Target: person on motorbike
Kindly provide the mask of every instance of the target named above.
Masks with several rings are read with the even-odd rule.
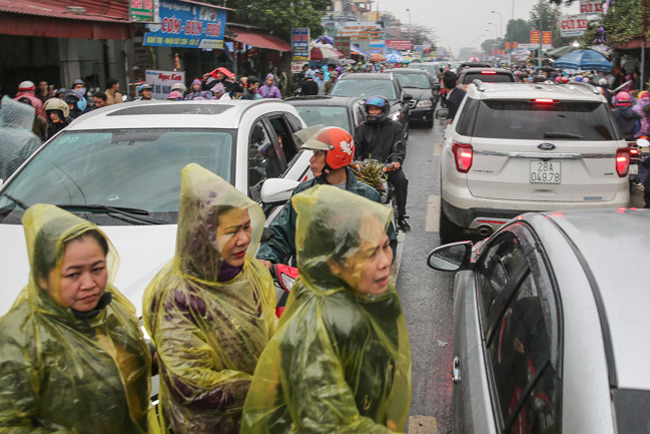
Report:
[[[406,205],[408,190],[408,181],[401,167],[406,155],[403,128],[400,123],[391,119],[388,115],[390,111],[390,102],[382,96],[374,96],[367,99],[364,104],[368,119],[356,129],[355,136],[356,149],[355,154],[355,160],[364,160],[370,158],[377,160],[384,164],[392,163],[394,170],[388,172],[388,182],[394,186],[398,212],[397,219],[399,229],[405,232],[409,232],[411,228],[407,222]]]
[[[611,112],[616,121],[623,136],[628,141],[634,141],[636,132],[640,129],[641,124],[640,123],[641,116],[631,108],[632,103],[630,94],[624,90],[616,94],[616,108]]]
[[[310,161],[310,168],[316,177],[300,183],[294,191],[293,196],[316,185],[323,184],[333,185],[342,189],[381,203],[380,195],[377,190],[362,182],[358,181],[348,166],[352,163],[355,152],[355,147],[353,138],[346,130],[338,127],[317,125],[306,129],[298,133],[296,138],[304,141],[300,149],[313,150],[313,155]],[[295,242],[296,212],[289,200],[282,210],[268,227],[273,237],[261,244],[256,256],[258,260],[268,268],[274,263],[287,264],[293,258],[294,265],[296,248]],[[388,231],[391,246],[394,252],[397,245],[397,238],[394,227],[390,223]]]
[[[389,278],[392,255],[387,233],[392,211],[388,207],[329,185],[317,185],[292,197],[291,206],[297,214],[296,225],[297,260],[299,272],[277,331],[261,354],[244,406],[241,433],[254,434],[309,433],[363,433],[388,434],[404,431],[411,401],[411,357],[407,330],[398,295]]]

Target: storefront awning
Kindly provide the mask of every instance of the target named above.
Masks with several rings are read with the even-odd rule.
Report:
[[[357,53],[367,58],[370,57],[370,54],[360,49],[357,45],[353,44],[350,44],[350,51],[356,53]]]
[[[97,39],[125,39],[130,37],[129,33],[130,20],[128,16],[129,6],[128,2],[89,0],[76,0],[73,7],[69,2],[56,2],[41,0],[23,0],[19,2],[14,0],[0,0],[0,33],[21,36],[36,36],[62,38]]]
[[[269,49],[280,51],[291,51],[291,45],[279,38],[271,35],[256,32],[238,27],[228,26],[227,31],[231,33],[230,39],[258,48]]]

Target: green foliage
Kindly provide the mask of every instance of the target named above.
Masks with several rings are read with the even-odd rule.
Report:
[[[529,43],[530,37],[530,32],[531,28],[529,23],[522,19],[518,19],[514,20],[510,20],[507,25],[507,30],[505,39],[509,42]]]
[[[376,160],[372,160],[370,155],[369,159],[360,164],[361,165],[357,168],[352,167],[353,172],[358,180],[365,183],[378,190],[383,190],[383,184],[387,178],[386,174],[381,167],[383,167],[382,163]]]
[[[320,19],[330,7],[330,0],[233,0],[228,2],[227,6],[236,10],[231,13],[230,20],[234,22],[262,27],[271,30],[274,35],[286,40],[290,39],[291,29],[297,27],[309,27],[313,38],[323,33]]]

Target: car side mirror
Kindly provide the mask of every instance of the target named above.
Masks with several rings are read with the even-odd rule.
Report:
[[[261,200],[264,204],[283,203],[290,199],[294,189],[299,185],[299,181],[279,178],[269,178],[264,181],[260,193]]]
[[[407,102],[413,99],[413,95],[412,95],[408,93],[404,93],[403,96],[403,101],[406,102]]]
[[[448,108],[440,108],[435,111],[435,119],[444,120],[448,119],[449,115],[449,111]]]
[[[435,248],[429,255],[427,261],[428,266],[436,270],[443,271],[457,271],[466,267],[469,262],[471,255],[473,243],[470,241],[464,241],[460,242],[448,244]]]

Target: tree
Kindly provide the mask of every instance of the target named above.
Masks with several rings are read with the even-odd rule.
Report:
[[[230,21],[263,27],[271,30],[274,35],[286,40],[290,38],[292,28],[299,27],[309,27],[312,35],[320,35],[323,31],[320,19],[330,7],[330,0],[232,0],[227,3],[228,7],[235,9],[230,16]]]
[[[406,25],[402,24],[402,33],[414,41],[414,45],[422,45],[424,41],[429,41],[432,45],[432,49],[434,49],[435,43],[433,42],[436,38],[434,30],[429,27],[422,25],[418,24],[414,24]]]
[[[507,31],[505,36],[506,42],[511,42],[528,43],[530,40],[530,32],[531,28],[529,23],[524,20],[520,19],[510,20],[507,25]]]

